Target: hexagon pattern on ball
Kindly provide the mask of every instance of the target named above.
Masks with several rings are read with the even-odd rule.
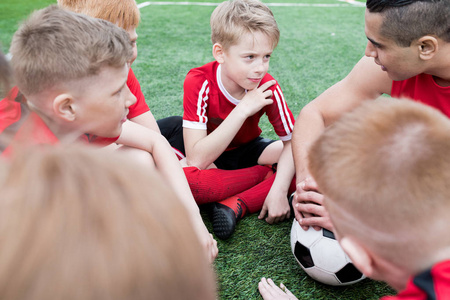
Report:
[[[335,238],[333,233],[325,229],[317,231],[311,227],[305,232],[294,218],[291,230],[291,248],[296,260],[302,268],[309,276],[318,281],[326,284],[336,286],[353,284],[360,281],[366,277],[352,264],[350,259],[345,253]]]

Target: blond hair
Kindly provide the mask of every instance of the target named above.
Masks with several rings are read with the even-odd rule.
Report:
[[[280,34],[278,26],[271,10],[263,3],[258,0],[228,0],[220,4],[213,12],[210,19],[211,31],[211,39],[213,44],[218,43],[222,45],[226,49],[233,45],[237,44],[239,40],[244,33],[249,33],[260,32],[268,36],[272,43],[274,49],[277,45],[279,40]]]
[[[413,262],[420,264],[421,259],[429,259],[429,254],[450,247],[450,238],[448,234],[450,214],[450,120],[441,113],[433,108],[408,100],[390,100],[369,101],[343,117],[327,129],[312,146],[309,153],[309,169],[326,198],[330,214],[337,230],[346,235],[356,235],[379,254],[399,264],[411,264],[412,257],[418,260]],[[344,216],[353,222],[342,223],[338,216]]]
[[[0,238],[2,245],[0,252],[0,299],[31,299],[35,300],[68,299],[215,299],[214,276],[203,249],[190,223],[189,215],[173,193],[156,173],[147,172],[115,152],[77,147],[45,146],[41,148],[30,149],[15,156],[11,162],[0,167]]]
[[[122,67],[131,59],[133,54],[130,40],[127,32],[111,23],[61,9],[54,5],[33,13],[14,35],[11,43],[12,67],[17,85],[24,95],[36,94],[48,89],[72,80],[76,80],[86,77],[96,75],[105,67]]]
[[[140,17],[140,12],[135,0],[87,0],[58,0],[58,5],[63,8],[79,13],[82,13],[95,18],[103,19],[116,24],[126,30],[131,28],[135,28],[139,25]]]

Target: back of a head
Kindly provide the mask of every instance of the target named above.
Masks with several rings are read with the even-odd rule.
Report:
[[[195,233],[189,223],[189,216],[174,194],[156,173],[150,173],[127,160],[118,153],[78,147],[72,145],[68,147],[58,146],[20,151],[6,164],[3,160],[0,170],[0,239],[3,243],[0,252],[0,299],[26,299],[41,300],[64,299],[95,300],[106,299],[215,299],[214,275]]]
[[[343,231],[347,234],[356,235],[384,256],[405,263],[413,257],[419,256],[425,260],[428,253],[450,246],[450,237],[443,233],[449,230],[448,220],[450,216],[450,156],[450,120],[436,109],[408,100],[378,100],[369,101],[353,111],[347,114],[326,130],[310,149],[309,158],[309,167],[322,192],[326,195],[330,213],[337,229]],[[354,221],[345,223],[333,218],[333,207],[338,207]]]
[[[58,0],[58,5],[63,8],[79,13],[81,13],[96,18],[102,19],[118,25],[120,27],[126,30],[137,27],[140,20],[140,12],[135,0],[88,0],[90,1],[82,0]]]
[[[413,41],[423,36],[428,35],[436,36],[447,42],[450,42],[450,0],[367,0],[366,6],[369,13],[379,13],[383,14],[384,20],[381,29],[381,33],[386,37],[396,42],[399,46],[406,47],[410,46]]]
[[[39,93],[49,88],[71,81],[98,74],[103,67],[123,67],[131,58],[133,54],[130,40],[127,32],[111,23],[61,9],[54,5],[35,12],[23,23],[13,37],[10,51],[12,55],[11,63],[16,83],[22,93],[26,96]]]
[[[241,36],[245,33],[261,32],[267,35],[271,39],[274,49],[277,45],[279,40],[280,34],[276,21],[270,9],[263,3],[258,0],[228,0],[220,4],[212,13],[210,22],[211,28],[211,39],[213,44],[220,43],[226,50],[231,46],[236,44]]]

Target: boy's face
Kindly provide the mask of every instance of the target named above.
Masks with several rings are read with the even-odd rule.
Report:
[[[137,40],[138,36],[136,32],[136,27],[130,27],[127,31],[128,35],[129,33],[130,40],[132,44],[133,50],[133,56],[131,62],[130,60],[130,65],[134,62],[137,57],[138,52],[137,49]]]
[[[366,56],[374,58],[376,64],[380,65],[382,70],[388,73],[388,76],[393,80],[405,80],[423,72],[419,63],[418,49],[414,42],[408,47],[402,47],[398,45],[391,39],[384,37],[381,33],[381,29],[383,22],[383,15],[380,13],[370,13],[366,8],[365,19],[365,30],[368,42],[365,52]]]
[[[73,93],[76,107],[76,125],[82,132],[103,137],[116,137],[120,135],[122,130],[122,124],[127,120],[128,108],[136,102],[136,98],[130,91],[127,85],[127,81],[129,69],[127,63],[123,67],[119,68],[106,67],[97,75],[86,78],[78,82],[76,86],[80,90]]]
[[[270,57],[273,51],[273,45],[271,40],[264,34],[259,31],[254,33],[247,33],[242,36],[237,44],[230,46],[228,50],[224,50],[222,66],[222,81],[228,92],[232,95],[240,94],[245,90],[250,90],[255,89],[266,74],[268,70],[269,66]]]

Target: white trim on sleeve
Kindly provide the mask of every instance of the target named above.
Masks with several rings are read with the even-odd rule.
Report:
[[[207,128],[207,127],[206,123],[195,122],[193,121],[183,120],[183,126],[184,128],[197,129],[206,130]]]

